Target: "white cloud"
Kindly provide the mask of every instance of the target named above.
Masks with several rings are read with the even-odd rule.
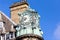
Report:
[[[58,24],[56,30],[54,32],[54,39],[56,40],[60,40],[60,24]]]

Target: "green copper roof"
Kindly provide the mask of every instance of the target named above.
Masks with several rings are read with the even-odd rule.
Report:
[[[22,13],[19,12],[20,22],[18,27],[16,27],[17,32],[16,36],[17,34],[17,37],[22,35],[29,34],[34,34],[38,35],[42,37],[43,32],[42,32],[40,27],[39,24],[40,17],[36,11],[34,9],[28,8],[27,10]]]

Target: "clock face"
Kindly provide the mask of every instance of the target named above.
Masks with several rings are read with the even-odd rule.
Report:
[[[30,18],[29,15],[25,15],[23,18],[24,22],[29,22]]]

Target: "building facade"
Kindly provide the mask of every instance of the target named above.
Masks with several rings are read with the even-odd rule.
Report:
[[[29,5],[26,0],[22,0],[21,2],[17,2],[11,5],[10,8],[11,14],[11,18],[7,17],[4,13],[0,11],[0,40],[43,40],[42,34],[44,33],[42,32],[40,26],[39,25],[39,21],[40,17],[37,12],[33,9],[30,8]]]
[[[15,32],[14,25],[16,25],[16,23],[15,23],[2,12],[0,10],[0,40],[8,40],[14,38],[15,38]]]

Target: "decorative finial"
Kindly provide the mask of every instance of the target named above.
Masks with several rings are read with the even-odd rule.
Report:
[[[27,0],[20,0],[23,2],[27,2]]]

